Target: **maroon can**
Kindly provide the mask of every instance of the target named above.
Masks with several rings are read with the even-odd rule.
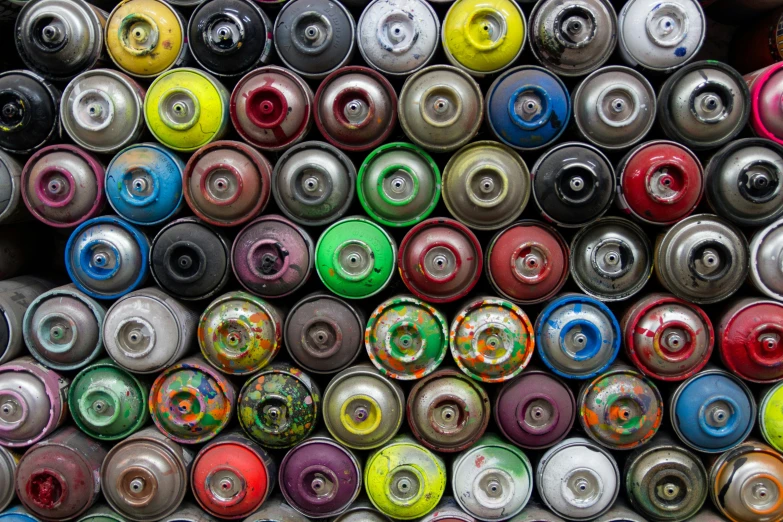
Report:
[[[27,451],[20,461],[16,473],[16,490],[18,498],[30,513],[41,519],[62,521],[73,520],[88,510],[96,501],[100,494],[100,467],[107,453],[104,447],[81,432],[76,427],[70,426],[60,430],[45,440],[36,444]]]
[[[270,215],[257,218],[240,231],[233,244],[231,258],[233,271],[242,286],[253,294],[268,298],[283,297],[299,289],[310,277],[314,264],[314,247],[312,239],[305,230],[282,216]]]
[[[483,262],[481,246],[474,233],[464,225],[455,220],[447,218],[432,218],[424,221],[413,227],[403,238],[398,254],[398,261],[401,277],[407,288],[418,297],[430,303],[443,303],[455,301],[467,295],[476,284],[481,276]]]
[[[349,508],[362,490],[362,472],[360,462],[352,452],[327,436],[314,436],[302,442],[287,453],[281,464],[279,474],[280,489],[289,505],[307,517],[322,518],[338,515]]]
[[[559,232],[553,227],[540,221],[530,220],[523,220],[509,226],[497,233],[491,241],[486,253],[487,276],[494,289],[502,296],[519,304],[533,304],[552,298],[561,290],[567,279],[569,272],[569,247]]]
[[[783,379],[783,304],[776,301],[762,299],[746,298],[739,300],[724,313],[719,323],[717,340],[719,353],[724,364],[731,372],[745,380],[761,383],[771,383]]]
[[[576,405],[574,395],[564,382],[547,372],[536,370],[526,370],[520,376],[504,385],[496,398],[494,413],[496,423],[506,438],[516,445],[528,449],[541,449],[551,446],[560,441],[567,435],[573,425],[576,412]]]

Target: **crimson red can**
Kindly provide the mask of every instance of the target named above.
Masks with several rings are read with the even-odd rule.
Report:
[[[721,359],[726,367],[736,375],[745,380],[761,383],[771,383],[783,379],[783,304],[771,300],[751,298],[737,300],[723,315],[718,325],[718,347]]]

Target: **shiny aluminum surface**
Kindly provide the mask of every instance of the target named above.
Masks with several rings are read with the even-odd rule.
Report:
[[[768,296],[783,302],[783,220],[779,220],[758,231],[752,238],[750,244],[750,278],[754,286],[760,291]]]

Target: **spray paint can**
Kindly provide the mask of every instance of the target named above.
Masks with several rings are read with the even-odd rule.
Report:
[[[169,439],[153,427],[149,427],[126,438],[118,443],[109,451],[101,466],[100,481],[108,486],[103,490],[106,501],[120,516],[128,520],[138,522],[149,522],[165,518],[175,512],[181,503],[188,489],[188,476],[194,455],[187,449]]]
[[[564,522],[564,520],[538,504],[532,501],[526,505],[526,506],[517,516],[511,519],[511,522]]]
[[[3,522],[40,522],[39,519],[29,513],[21,506],[15,506],[0,514],[0,520]]]
[[[302,225],[311,226],[326,225],[340,218],[350,207],[354,197],[356,178],[356,170],[351,160],[339,149],[324,142],[310,141],[295,145],[282,154],[276,163],[273,175],[272,193],[279,208],[288,218]]]
[[[60,228],[71,228],[101,213],[105,204],[104,185],[104,166],[92,155],[76,147],[69,145],[50,145],[36,152],[25,164],[21,177],[22,197],[27,208],[34,217],[49,226]]]
[[[747,278],[749,270],[748,249],[747,241],[741,231],[723,219],[709,214],[699,214],[683,219],[660,235],[656,243],[654,268],[657,277],[665,288],[682,299],[698,304],[710,304],[726,299],[736,292]]]
[[[231,432],[222,435],[205,445],[197,455],[193,462],[190,478],[195,498],[201,507],[216,517],[232,519],[242,519],[250,515],[264,504],[275,487],[277,466],[265,450],[238,432]]]
[[[207,513],[194,503],[184,501],[174,513],[163,519],[163,522],[215,522],[218,520],[207,514]]]
[[[102,359],[81,370],[74,378],[68,393],[68,408],[75,423],[81,431],[93,438],[104,441],[113,441],[120,440],[141,429],[148,420],[148,384],[143,382],[108,359]]]
[[[0,114],[0,149],[16,154],[28,154],[58,139],[61,135],[59,117],[61,91],[43,78],[32,72],[24,70],[16,70],[0,73]]]
[[[734,302],[723,314],[718,325],[717,345],[724,366],[733,374],[747,381],[763,383],[771,383],[779,381],[783,375],[783,304],[776,301],[753,298],[743,298]]]
[[[588,74],[599,68],[609,59],[617,44],[617,15],[609,0],[579,0],[575,2],[565,3],[554,0],[548,0],[536,3],[530,16],[530,34],[531,48],[536,58],[546,67],[560,76],[580,76]]]
[[[106,505],[100,502],[98,502],[83,515],[77,519],[77,522],[124,522],[124,520],[112,509]]]
[[[321,393],[315,382],[301,370],[286,363],[273,363],[256,374],[245,383],[241,391],[237,408],[240,425],[252,439],[265,447],[278,449],[289,448],[304,440],[314,429],[321,407]]]
[[[616,183],[614,171],[606,156],[596,148],[584,143],[568,142],[551,148],[538,159],[531,172],[533,197],[543,216],[547,220],[558,225],[569,228],[581,227],[601,217],[608,209],[614,197]]]
[[[706,168],[707,200],[713,210],[721,216],[739,225],[754,226],[766,225],[779,218],[783,212],[783,146],[770,140],[755,138],[747,138],[731,142],[712,156]]]
[[[778,451],[783,450],[783,384],[778,383],[770,386],[763,390],[759,403],[759,417],[758,421],[760,430],[766,442]]]
[[[699,511],[707,498],[708,492],[707,472],[699,457],[676,443],[668,435],[660,434],[644,447],[636,450],[629,457],[624,467],[625,485],[631,505],[644,516],[657,521],[669,521],[688,520]]]
[[[393,277],[396,266],[397,249],[395,240],[380,226],[372,221],[362,217],[355,216],[342,219],[328,227],[321,235],[316,246],[315,267],[320,279],[331,292],[343,298],[352,299],[366,298],[376,294],[386,287]]]
[[[28,220],[27,208],[22,204],[21,185],[22,164],[12,156],[0,150],[0,203],[0,224],[5,224]],[[0,109],[0,122],[2,119],[2,112]]]
[[[616,318],[609,308],[597,299],[577,294],[566,294],[549,302],[536,319],[535,331],[539,349],[538,353],[547,367],[557,375],[570,379],[590,379],[606,371],[616,358],[621,344],[621,331]]]
[[[253,146],[266,151],[275,151],[284,149],[301,141],[308,133],[312,124],[312,115],[314,108],[313,92],[305,81],[296,73],[284,68],[275,66],[265,66],[250,72],[239,81],[231,94],[230,111],[232,123],[241,137]]]
[[[462,451],[474,445],[483,435],[488,425],[490,414],[489,398],[485,390],[475,381],[452,369],[442,369],[418,381],[408,396],[406,407],[408,424],[413,434],[419,442],[431,450],[447,453]]]
[[[742,381],[729,372],[710,367],[680,384],[671,397],[669,410],[671,423],[678,436],[687,446],[704,453],[719,453],[729,450],[742,442],[752,430],[756,415],[756,404],[752,393]]]
[[[617,205],[621,211],[642,222],[655,225],[668,225],[676,223],[693,212],[701,200],[705,185],[705,177],[701,163],[696,155],[688,149],[673,141],[654,140],[642,143],[627,153],[617,166]]]
[[[190,157],[183,176],[184,199],[196,216],[214,226],[238,226],[252,219],[262,212],[269,199],[271,181],[272,167],[266,158],[247,144],[235,141],[219,141],[201,148]]]
[[[66,245],[65,262],[68,275],[79,290],[96,299],[115,299],[136,289],[145,282],[148,272],[149,241],[144,233],[125,221],[110,215],[87,220],[72,232]]]
[[[710,506],[703,508],[697,515],[692,518],[687,521],[689,522],[726,522],[727,520],[711,509],[711,504]]]
[[[4,320],[0,322],[0,364],[6,363],[22,354],[24,346],[23,337],[23,320],[27,310],[33,301],[46,291],[51,289],[54,285],[46,280],[30,276],[22,276],[0,281],[0,309]]]
[[[629,65],[657,72],[669,72],[687,63],[699,52],[706,35],[706,20],[699,2],[695,0],[673,0],[662,5],[658,0],[631,0],[625,4],[618,15],[619,35],[619,50],[624,61]]]
[[[197,218],[188,217],[171,221],[157,233],[152,243],[150,254],[150,269],[155,282],[166,292],[184,300],[198,300],[210,298],[222,290],[227,283],[231,271],[229,259],[230,245],[227,238],[220,232]]]
[[[436,508],[429,514],[417,520],[417,522],[476,522],[476,519],[462,510],[453,497],[449,496],[444,496]]]
[[[523,448],[538,450],[551,446],[561,441],[572,428],[576,414],[576,403],[572,392],[564,382],[544,371],[530,369],[502,387],[496,397],[494,409],[495,422],[503,435],[511,442]]]
[[[539,495],[548,508],[556,514],[571,521],[584,521],[593,520],[609,510],[618,496],[620,485],[620,475],[616,461],[607,450],[584,438],[574,437],[565,440],[552,447],[546,452],[537,465],[535,481]]]
[[[509,301],[492,297],[479,297],[471,300],[458,312],[451,326],[449,337],[449,341],[453,358],[462,371],[473,379],[489,383],[503,382],[519,374],[528,364],[533,354],[535,343],[533,326],[524,311]]]
[[[140,374],[156,374],[172,365],[191,351],[195,343],[197,314],[183,304],[155,287],[148,287],[125,295],[110,307],[103,322],[102,333],[106,350],[111,358],[119,365],[130,372]]]
[[[113,154],[138,141],[144,129],[143,103],[146,90],[125,74],[108,69],[99,69],[82,73],[71,81],[63,92],[60,114],[63,128],[68,135],[79,147],[93,152]]]
[[[188,24],[188,45],[195,59],[205,70],[217,76],[239,76],[267,63],[272,53],[272,24],[268,17],[256,2],[245,0],[227,0],[223,1],[193,2],[198,5],[190,17]]]
[[[322,374],[336,373],[352,365],[363,347],[363,337],[365,322],[363,314],[349,303],[324,292],[318,292],[304,297],[296,303],[287,315],[283,331],[285,345],[294,362],[308,372]]]
[[[749,121],[751,128],[758,137],[767,139],[783,145],[783,127],[779,122],[779,117],[783,111],[780,107],[779,99],[783,93],[783,75],[782,71],[783,63],[779,62],[775,64],[745,75],[744,78],[749,88],[751,105],[751,115]]]
[[[198,325],[198,343],[205,359],[222,372],[233,375],[248,375],[266,366],[278,353],[282,339],[283,315],[276,307],[259,298],[244,292],[227,292],[210,303],[200,317]]]
[[[363,450],[376,448],[385,444],[396,435],[403,422],[405,395],[397,383],[384,376],[368,364],[358,364],[339,373],[329,382],[324,395],[324,423],[329,432],[338,442],[352,449]]]
[[[232,245],[231,260],[232,270],[243,287],[251,293],[269,298],[283,297],[301,288],[308,280],[313,268],[313,242],[308,232],[281,216],[269,215],[260,217],[251,222],[240,231]]]
[[[367,500],[361,499],[352,503],[346,511],[331,522],[390,522],[390,519],[376,510],[374,508]]]
[[[329,437],[316,435],[303,441],[288,452],[280,465],[279,480],[282,492],[289,505],[305,516],[320,519],[341,514],[352,504],[362,490],[362,474],[361,463],[351,451],[341,446]]]
[[[400,93],[400,102],[398,106],[400,124],[406,136],[417,145],[432,152],[449,152],[460,148],[465,145],[478,133],[483,117],[483,97],[480,87],[470,75],[458,68],[446,65],[433,65],[422,69],[407,77]],[[372,5],[388,5],[388,3],[377,1]]]
[[[393,87],[383,75],[370,68],[358,66],[346,66],[333,72],[320,82],[314,101],[315,107],[315,122],[319,130],[327,141],[343,150],[356,152],[369,150],[381,145],[395,128],[397,117],[397,96]]]
[[[489,88],[486,97],[486,119],[494,135],[505,144],[520,150],[534,150],[551,145],[562,135],[571,118],[572,106],[571,97],[565,85],[559,77],[543,68],[534,66],[524,66],[511,69],[498,77]]]
[[[622,498],[618,498],[610,510],[595,520],[594,522],[646,522],[648,521],[630,508]]]
[[[495,235],[487,248],[485,262],[486,274],[494,290],[503,297],[519,304],[531,304],[541,302],[553,297],[561,290],[569,275],[569,249],[567,243],[556,229],[542,222],[531,220],[523,220],[510,225]]]
[[[431,218],[420,223],[409,230],[402,241],[398,255],[399,270],[403,281],[408,289],[418,297],[432,303],[444,303],[456,301],[469,293],[480,279],[483,260],[480,243],[474,234],[465,226],[454,220],[446,218]]]
[[[132,76],[140,78],[154,78],[171,69],[182,66],[189,60],[189,56],[186,34],[186,22],[172,6],[161,0],[123,0],[112,11],[108,18],[105,33],[106,46],[109,56],[119,69]],[[154,104],[156,109],[158,105],[156,100]]]
[[[30,305],[25,313],[23,323],[23,332],[25,343],[31,354],[41,363],[55,370],[74,370],[85,366],[101,355],[103,351],[103,343],[101,337],[101,328],[105,314],[105,308],[98,302],[76,289],[75,285],[66,285],[41,294]]]
[[[524,160],[511,148],[493,141],[478,141],[465,146],[451,156],[443,172],[443,200],[450,214],[463,223],[476,230],[493,230],[505,227],[517,219],[527,205],[531,190],[530,174]]]
[[[636,367],[647,376],[657,380],[668,381],[681,381],[699,372],[708,362],[713,350],[715,336],[711,320],[701,308],[669,294],[654,293],[633,302],[622,317],[621,326],[627,355]]]
[[[261,509],[246,518],[244,522],[266,522],[270,521],[279,522],[308,522],[308,519],[300,514],[283,501],[282,497],[276,497],[265,502]]]
[[[772,298],[783,301],[783,286],[780,282],[782,267],[774,260],[778,259],[783,248],[783,220],[778,220],[754,234],[750,243],[750,280],[758,291]]]
[[[15,499],[15,485],[14,476],[20,456],[1,446],[0,447],[0,484],[3,484],[0,487],[0,512],[4,511]]]

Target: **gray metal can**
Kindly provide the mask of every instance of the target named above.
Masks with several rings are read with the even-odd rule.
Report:
[[[31,303],[43,293],[52,288],[53,284],[46,280],[31,276],[22,276],[0,281],[0,308],[4,320],[0,322],[0,364],[6,363],[20,355],[23,349],[23,324],[24,316]]]
[[[750,280],[759,291],[772,298],[783,301],[783,266],[780,261],[783,257],[783,218],[755,233],[750,242]]]
[[[216,522],[218,521],[195,504],[187,501],[184,501],[176,511],[164,518],[163,518],[161,522]]]
[[[369,501],[362,497],[356,501],[342,514],[330,522],[390,522],[390,519],[375,509]]]
[[[510,522],[564,522],[564,520],[538,504],[530,502],[518,515],[510,520]]]
[[[29,216],[23,203],[21,192],[21,181],[22,165],[12,156],[0,150],[0,223],[5,224],[23,220]]]
[[[154,286],[127,294],[113,304],[107,311],[102,330],[106,351],[118,365],[133,373],[150,374],[159,372],[182,358],[194,348],[198,318],[196,313]]]
[[[245,518],[243,522],[309,522],[309,519],[299,513],[285,503],[281,496],[266,501],[260,510]]]
[[[14,480],[15,472],[20,456],[12,452],[4,447],[0,446],[0,512],[4,511],[15,498],[14,487],[15,482]]]
[[[648,522],[647,520],[630,508],[622,498],[618,498],[618,499],[609,511],[594,520],[593,522]]]

